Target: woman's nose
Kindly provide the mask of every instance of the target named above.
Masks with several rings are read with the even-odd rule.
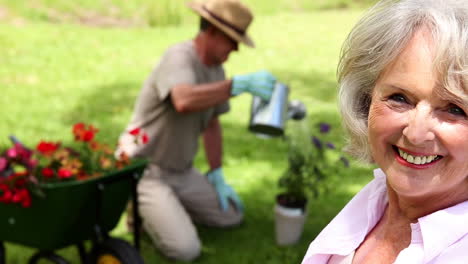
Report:
[[[409,142],[415,145],[419,145],[423,144],[428,141],[435,140],[435,135],[433,130],[435,119],[434,121],[433,113],[430,107],[426,105],[417,105],[409,114],[408,118],[408,122],[406,126],[403,130],[403,134]]]

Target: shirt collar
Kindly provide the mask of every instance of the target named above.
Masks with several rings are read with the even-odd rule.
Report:
[[[318,254],[333,254],[346,255],[352,252],[364,239],[366,235],[375,225],[381,217],[385,209],[388,202],[386,193],[385,174],[379,168],[373,171],[375,179],[365,186],[339,213],[321,232],[310,245],[304,260],[311,256]],[[316,263],[308,261],[303,263]]]
[[[424,247],[425,261],[429,261],[439,255],[444,250],[467,234],[468,234],[468,201],[464,202],[442,210],[437,211],[431,214],[425,216],[418,219],[421,231]]]

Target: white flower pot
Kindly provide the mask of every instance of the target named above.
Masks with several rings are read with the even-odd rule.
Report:
[[[276,243],[279,245],[291,245],[296,243],[300,239],[303,229],[307,213],[299,208],[290,208],[286,207],[276,204],[274,209],[275,213],[275,227]]]

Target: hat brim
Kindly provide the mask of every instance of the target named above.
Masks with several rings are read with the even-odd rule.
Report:
[[[237,32],[236,31],[220,22],[216,19],[204,9],[202,4],[195,2],[190,2],[186,4],[190,8],[195,12],[207,20],[219,29],[221,30],[237,42],[240,42],[252,48],[256,47],[252,39],[246,34],[242,35]]]

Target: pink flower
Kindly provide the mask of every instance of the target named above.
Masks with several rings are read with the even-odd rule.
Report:
[[[20,159],[23,159],[21,160],[25,161],[30,159],[32,155],[32,151],[26,148],[21,144],[19,143],[15,143],[14,147],[13,147],[16,151]]]
[[[6,152],[6,156],[11,159],[15,159],[18,158],[18,153],[16,149],[16,148],[13,147],[13,148],[8,149]]]
[[[38,161],[34,159],[30,159],[26,161],[27,164],[26,164],[29,168],[33,168],[37,166],[38,162]]]
[[[6,169],[6,168],[8,164],[8,162],[6,158],[2,157],[0,157],[0,172]]]

